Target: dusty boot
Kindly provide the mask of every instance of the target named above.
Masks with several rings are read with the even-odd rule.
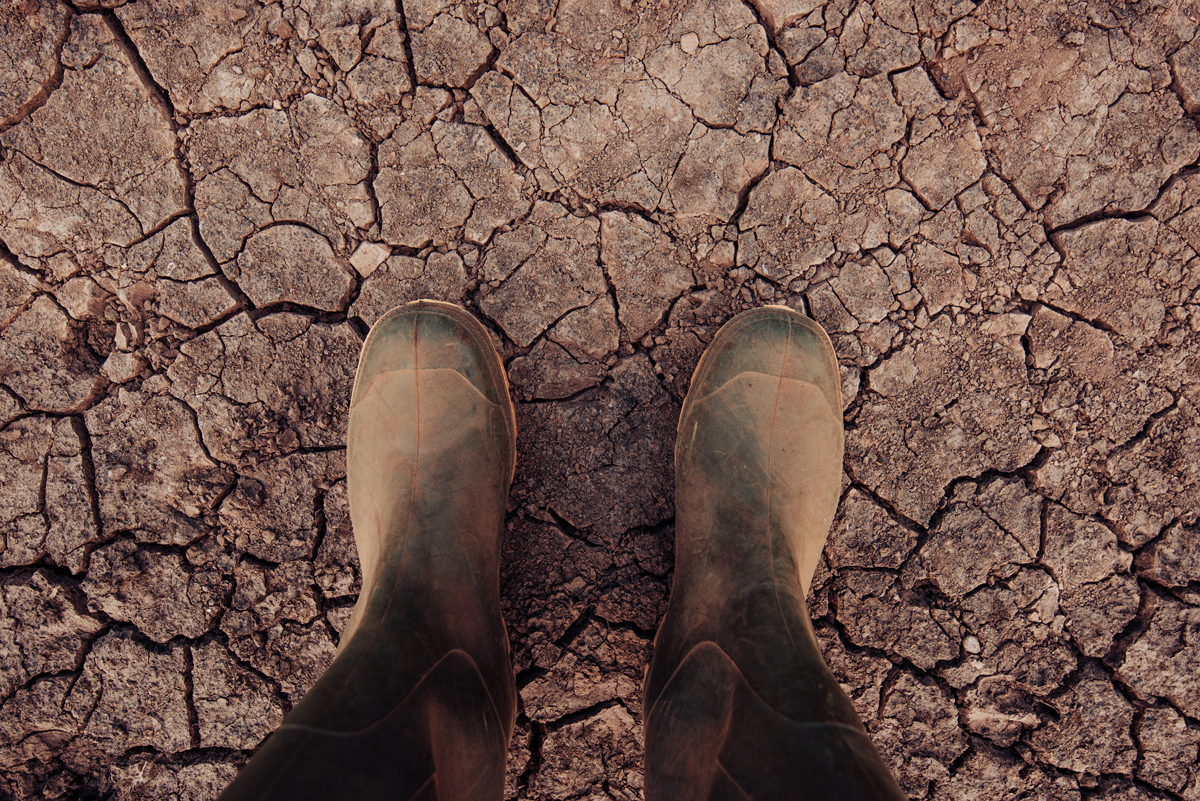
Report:
[[[363,347],[351,403],[347,458],[349,502],[364,584],[335,661],[229,787],[221,799],[501,799],[506,752],[515,717],[515,686],[499,604],[499,553],[505,506],[515,462],[515,421],[503,368],[484,328],[461,308],[440,302],[420,301],[392,310],[375,324]]]
[[[838,503],[843,446],[839,374],[829,339],[817,324],[788,308],[766,307],[740,314],[719,331],[697,366],[680,418],[676,447],[676,567],[669,607],[658,634],[646,682],[646,799],[901,799],[905,797],[873,747],[850,702],[822,660],[804,600]]]

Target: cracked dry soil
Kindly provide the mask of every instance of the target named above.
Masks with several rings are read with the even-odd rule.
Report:
[[[915,799],[1200,799],[1200,336],[1200,4],[1187,0],[586,0],[410,1],[13,0],[0,13],[0,797],[212,799],[328,664],[360,585],[344,485],[344,429],[356,355],[365,331],[388,307],[424,296],[466,304],[495,334],[517,397],[520,459],[505,532],[503,592],[522,704],[509,762],[511,799],[641,797],[641,679],[672,580],[673,429],[692,368],[718,325],[740,310],[770,302],[804,310],[830,330],[841,362],[847,433],[844,494],[810,603],[826,656],[905,790]]]

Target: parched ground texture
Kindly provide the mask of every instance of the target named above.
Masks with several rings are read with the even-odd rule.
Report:
[[[694,363],[719,325],[739,310],[773,302],[806,311],[831,331],[841,361],[847,433],[844,495],[810,602],[825,654],[906,791],[915,799],[1200,799],[1200,258],[1200,4],[1180,1],[950,0],[405,0],[401,8],[379,1],[13,0],[0,13],[0,796],[19,798],[212,799],[328,664],[359,587],[344,484],[344,429],[356,355],[367,328],[390,306],[425,296],[463,303],[492,330],[518,399],[519,462],[505,538],[502,588],[523,706],[509,761],[511,799],[641,797],[641,678],[672,581],[673,429]]]

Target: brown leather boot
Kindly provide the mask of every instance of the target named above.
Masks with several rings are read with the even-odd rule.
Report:
[[[739,314],[719,331],[696,367],[679,422],[676,447],[676,568],[670,603],[658,635],[645,686],[646,732],[646,798],[655,799],[813,799],[905,798],[870,741],[851,704],[823,662],[804,601],[838,503],[843,446],[839,374],[831,343],[818,324],[785,307],[766,307]]]
[[[363,575],[363,588],[334,662],[223,795],[221,799],[501,799],[507,746],[515,720],[516,696],[506,634],[499,607],[499,553],[505,506],[515,462],[515,420],[503,367],[484,328],[462,308],[441,302],[419,301],[392,310],[375,324],[363,347],[352,397],[347,448],[347,481],[352,521]]]

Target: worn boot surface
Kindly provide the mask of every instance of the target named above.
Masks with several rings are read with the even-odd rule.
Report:
[[[719,331],[697,366],[680,418],[676,448],[676,571],[669,608],[659,632],[646,684],[646,793],[648,799],[694,799],[901,798],[900,790],[874,750],[854,710],[821,658],[804,600],[839,500],[843,437],[838,369],[829,339],[816,323],[787,308],[767,307],[740,314]]]
[[[484,328],[465,311],[449,304],[420,301],[392,310],[375,324],[363,348],[351,403],[347,458],[349,506],[363,575],[362,591],[334,662],[242,772],[223,798],[501,799],[506,751],[515,716],[515,687],[499,605],[499,551],[505,505],[515,461],[515,422],[503,369]]]

